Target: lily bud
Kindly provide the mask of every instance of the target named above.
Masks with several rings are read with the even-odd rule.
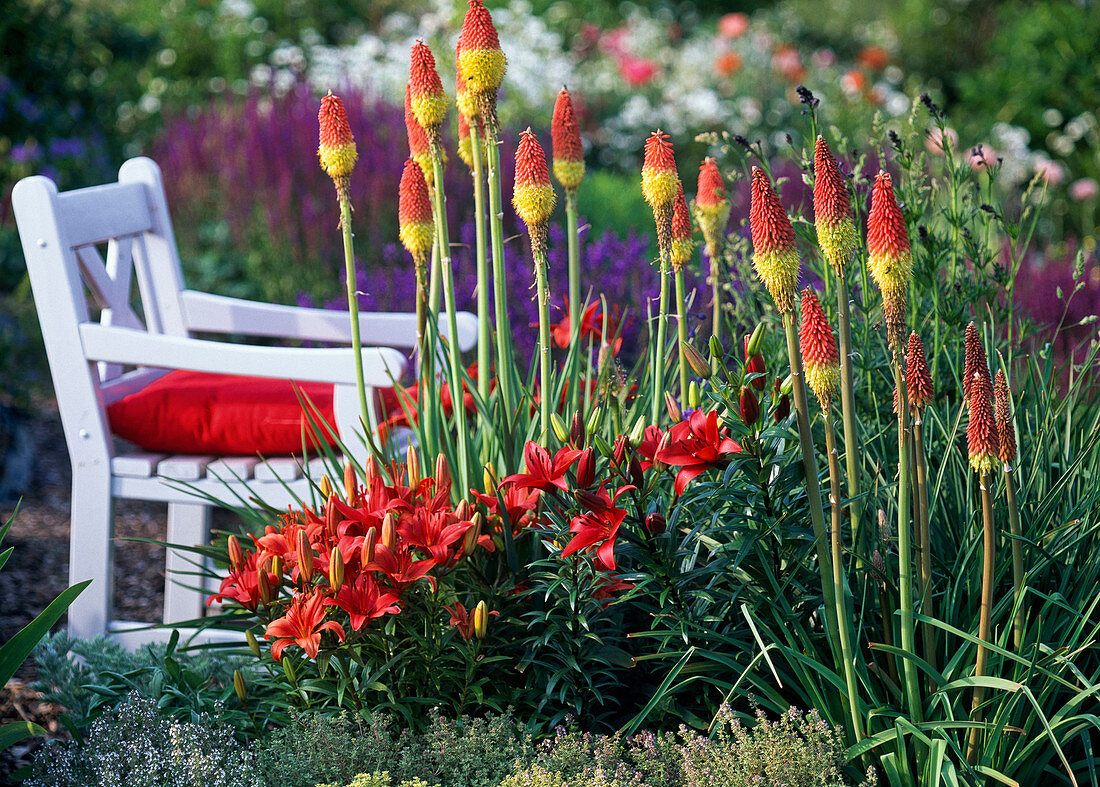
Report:
[[[774,409],[773,413],[776,423],[780,423],[788,417],[791,409],[789,396],[785,394],[780,397],[780,398]]]
[[[602,455],[609,457],[612,455],[612,448],[601,435],[595,435],[593,439],[593,444],[598,452]]]
[[[695,374],[704,379],[709,379],[713,373],[710,364],[698,350],[689,343],[685,342],[682,345],[685,357],[689,365]]]
[[[628,446],[628,437],[625,435],[619,435],[616,439],[613,449],[613,460],[616,466],[621,465],[625,459],[626,453]]]
[[[640,489],[644,486],[644,476],[640,461],[637,456],[632,456],[629,463],[628,469],[632,484]]]
[[[648,533],[655,536],[664,533],[667,527],[667,521],[664,515],[657,512],[653,512],[646,517],[645,522],[645,528]]]
[[[244,554],[236,535],[230,535],[228,539],[228,549],[230,564],[234,571],[238,571],[242,570],[246,563]]]
[[[361,547],[360,558],[363,569],[374,560],[376,546],[379,532],[377,528],[370,528],[364,537],[364,541]]]
[[[394,550],[396,543],[396,518],[392,511],[387,513],[383,519],[381,534],[381,543],[389,550]]]
[[[485,601],[481,599],[475,608],[473,617],[474,629],[474,635],[479,640],[484,640],[487,633],[488,617],[488,609]]]
[[[475,551],[483,526],[484,518],[481,512],[477,511],[474,515],[471,521],[472,525],[466,532],[463,540],[462,553],[464,557],[469,557]]]
[[[454,510],[455,515],[459,521],[469,521],[471,505],[465,498],[458,503]]]
[[[748,351],[751,340],[751,337],[746,336],[743,341],[745,353],[745,361],[744,372],[746,375],[751,374],[763,375],[766,369],[763,357],[759,352],[754,353],[750,355]],[[762,376],[758,376],[752,380],[752,385],[758,390],[763,390],[766,384]]]
[[[573,415],[570,430],[570,437],[571,441],[574,446],[579,446],[583,445],[585,438],[585,433],[583,417],[580,408]]]
[[[365,484],[368,488],[373,488],[380,479],[380,475],[378,466],[375,460],[371,457],[364,466],[364,480]],[[348,466],[345,466],[345,487],[348,483]],[[352,502],[350,499],[348,502]]]
[[[639,416],[629,434],[629,443],[632,448],[638,447],[644,439],[644,435],[647,425],[644,416]]]
[[[255,658],[261,658],[261,651],[256,637],[252,631],[250,630],[245,632],[246,641]]]
[[[673,395],[668,391],[664,391],[664,398],[666,406],[666,410],[671,421],[675,423],[682,421],[682,412],[679,405]]]
[[[357,487],[357,480],[354,466],[351,462],[347,462],[344,467],[344,476],[345,498],[349,504],[353,504]],[[373,459],[367,465],[373,469]]]
[[[668,449],[671,444],[671,436],[670,432],[665,432],[658,444],[654,457],[653,466],[657,472],[663,472],[667,467],[667,465],[659,461],[656,457]]]
[[[406,452],[406,463],[408,479],[408,485],[413,488],[417,487],[423,479],[421,467],[419,452],[416,446],[408,445]]]
[[[559,441],[563,443],[568,443],[570,439],[570,432],[564,421],[557,412],[551,414],[550,419],[552,431]]]
[[[576,481],[578,487],[586,488],[591,486],[594,482],[595,466],[595,457],[593,449],[591,447],[584,450],[581,455],[577,466]]]
[[[330,554],[329,569],[329,579],[330,587],[335,591],[339,591],[343,584],[345,571],[343,556],[338,546],[333,548]]]
[[[760,412],[759,405],[757,398],[750,386],[742,386],[739,397],[739,408],[741,417],[746,426],[753,427],[759,419]]]
[[[582,488],[574,491],[574,497],[587,511],[600,512],[605,511],[607,507],[605,502],[601,497],[594,493]]]
[[[309,583],[313,576],[313,551],[305,530],[302,529],[298,531],[296,547],[299,571],[300,576],[303,582]]]
[[[450,469],[449,462],[445,454],[440,453],[437,457],[435,465],[434,478],[437,493],[445,489],[449,490],[452,484],[452,479]]]
[[[290,660],[284,660],[282,663],[285,675],[291,684],[296,684],[296,672]]]
[[[780,386],[780,392],[785,395],[790,395],[793,390],[793,377],[789,374],[782,382]]]
[[[340,512],[336,506],[336,499],[335,495],[331,495],[328,499],[325,510],[325,517],[326,531],[330,538],[334,538],[337,533]]]
[[[330,498],[333,492],[333,489],[331,480],[327,475],[323,475],[320,481],[319,486],[322,498],[326,500]]]
[[[274,598],[274,590],[268,576],[267,571],[262,566],[257,569],[257,588],[261,601],[266,605],[271,603]]]
[[[247,689],[243,675],[238,668],[237,670],[234,670],[233,678],[234,690],[238,698],[243,705],[247,702]]]
[[[688,405],[692,410],[700,408],[701,398],[700,388],[697,381],[693,380],[689,383],[688,394]]]
[[[586,430],[589,435],[594,434],[599,428],[602,422],[602,409],[598,404],[592,410],[586,423]]]
[[[498,484],[496,474],[490,465],[485,465],[483,469],[483,483],[486,494],[494,495]]]
[[[746,347],[746,354],[750,358],[760,353],[764,336],[765,326],[763,323],[759,323],[749,338]]]
[[[284,562],[281,556],[275,556],[271,561],[271,573],[274,574],[276,586],[281,585],[283,577],[284,567]]]
[[[712,356],[720,359],[725,357],[725,351],[723,346],[718,337],[712,335],[709,341],[709,345]]]

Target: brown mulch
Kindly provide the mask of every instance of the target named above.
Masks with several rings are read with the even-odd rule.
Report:
[[[68,584],[71,467],[58,412],[54,402],[44,402],[24,423],[33,441],[32,487],[23,494],[12,529],[0,546],[0,552],[14,546],[12,555],[0,572],[0,643],[5,643],[44,609]],[[127,541],[132,538],[164,540],[166,533],[166,504],[119,499],[115,506],[115,618],[154,623],[161,619],[165,573],[165,550],[157,545]],[[39,723],[53,734],[59,732],[57,718],[63,709],[40,701],[28,687],[37,677],[32,659],[22,665],[11,682],[0,690],[0,723],[24,719]],[[0,785],[7,783],[8,773],[30,762],[30,754],[44,741],[42,737],[25,741],[0,755]],[[16,510],[16,500],[0,500],[0,524]],[[52,630],[59,630],[66,621],[64,614]]]

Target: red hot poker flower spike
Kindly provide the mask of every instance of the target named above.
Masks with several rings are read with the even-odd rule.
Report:
[[[906,305],[912,269],[910,246],[904,218],[894,196],[890,174],[881,171],[876,177],[871,198],[871,206],[868,218],[868,264],[872,277],[882,292],[884,314],[890,346],[895,350],[900,350],[904,337]]]
[[[418,39],[412,48],[410,62],[410,73],[408,91],[412,111],[418,122],[429,135],[437,135],[446,113],[447,101],[436,67],[435,59],[427,45]]]
[[[426,181],[430,187],[434,185],[434,172],[431,159],[430,146],[428,136],[424,128],[420,124],[412,108],[411,85],[406,88],[405,101],[405,119],[410,155],[413,160],[421,167]]]
[[[1017,448],[1012,418],[1010,392],[1004,372],[999,369],[996,374],[994,382],[995,411],[999,444],[998,458],[1004,465],[1009,466],[1016,460]]]
[[[767,287],[781,313],[792,311],[799,275],[800,264],[794,232],[789,219],[763,170],[754,166],[752,173],[750,211],[750,225],[753,248],[753,264],[757,274]]]
[[[585,173],[582,144],[579,127],[569,91],[563,86],[557,97],[554,108],[551,129],[553,148],[553,166],[554,174],[560,184],[567,190],[579,187]]]
[[[839,275],[858,246],[858,238],[853,221],[848,192],[845,182],[824,138],[819,135],[815,147],[815,167],[814,202],[815,222],[820,248]]]
[[[357,159],[357,151],[344,106],[340,98],[330,93],[322,98],[318,117],[319,123],[319,139],[318,154],[322,168],[339,185],[341,181],[345,182],[350,175]]]
[[[988,381],[988,371],[985,377],[978,370],[972,379],[971,386],[967,440],[971,467],[978,473],[991,473],[997,465],[1000,445],[992,398],[992,387]]]
[[[840,376],[839,363],[840,359],[834,334],[815,292],[808,287],[802,291],[801,298],[802,321],[799,329],[800,347],[804,362],[804,369],[806,381],[817,397],[823,410],[828,408],[839,384]]]
[[[467,83],[467,88],[475,95],[494,97],[502,82],[506,68],[506,58],[500,46],[499,37],[490,13],[481,0],[469,0],[468,6],[459,40],[458,65]]]
[[[534,133],[529,128],[522,133],[516,154],[515,183],[513,198],[513,205],[517,214],[527,225],[529,232],[546,224],[552,214],[556,200],[550,181],[545,154]]]
[[[675,199],[679,181],[676,169],[673,147],[668,136],[658,129],[652,133],[645,143],[642,171],[642,192],[647,202],[655,209],[662,206],[671,206]]]
[[[963,391],[965,403],[969,406],[971,391],[975,373],[980,373],[983,379],[988,380],[989,376],[987,358],[976,325],[971,321],[965,330]]]
[[[399,187],[399,237],[405,247],[414,258],[427,257],[431,252],[434,236],[433,214],[427,184],[420,166],[410,158],[406,160]]]
[[[920,423],[920,412],[933,401],[934,394],[932,380],[923,345],[919,336],[915,331],[909,335],[906,356],[906,384],[909,403],[915,414],[918,423]]]
[[[677,187],[677,193],[673,205],[673,213],[671,225],[671,251],[670,262],[675,270],[680,270],[691,258],[693,249],[692,234],[692,226],[682,184],[678,182]]]

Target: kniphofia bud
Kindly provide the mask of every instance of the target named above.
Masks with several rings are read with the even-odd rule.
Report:
[[[481,599],[475,608],[473,619],[473,628],[475,637],[479,640],[484,640],[487,634],[487,630],[489,611],[485,601]]]
[[[894,196],[891,177],[888,173],[881,172],[876,176],[871,198],[871,206],[868,218],[868,266],[872,277],[882,293],[884,314],[889,344],[892,350],[900,351],[904,342],[908,291],[912,273],[912,261],[909,240],[904,218]]]
[[[245,556],[239,541],[235,535],[230,535],[228,539],[228,550],[230,565],[234,571],[239,571],[243,569],[246,564]]]
[[[298,530],[296,545],[296,550],[299,572],[300,577],[304,583],[309,583],[313,576],[313,560],[314,554],[307,534],[304,528]]]
[[[553,170],[556,180],[568,191],[578,188],[585,173],[581,136],[570,93],[563,86],[556,99],[552,119],[551,131],[552,139]]]
[[[343,585],[345,572],[345,565],[341,551],[338,546],[334,546],[330,553],[329,566],[329,583],[331,588],[335,591],[339,591]]]
[[[342,100],[330,92],[322,98],[318,117],[319,123],[319,138],[318,155],[323,170],[336,182],[339,190],[341,182],[345,184],[353,169],[357,159],[357,150]]]
[[[750,226],[753,249],[753,264],[758,276],[768,289],[780,313],[787,313],[793,309],[800,269],[800,263],[794,232],[789,219],[763,170],[754,166],[752,173],[750,208]]]
[[[813,201],[818,242],[826,259],[840,276],[858,246],[859,240],[854,224],[848,191],[843,177],[826,141],[822,136],[818,136],[815,146],[814,173],[815,177]]]
[[[398,216],[399,224],[399,239],[413,258],[419,264],[427,259],[432,250],[435,230],[431,203],[428,186],[421,167],[410,157],[405,163],[399,186]]]
[[[529,128],[522,133],[516,154],[515,185],[513,196],[513,205],[517,214],[525,223],[534,243],[535,235],[543,230],[552,213],[556,203],[556,198],[551,185],[544,152],[533,132]]]
[[[755,425],[759,418],[760,412],[758,399],[750,386],[742,386],[740,392],[738,401],[740,416],[745,425],[751,428]]]
[[[817,397],[823,410],[827,410],[840,382],[839,355],[833,330],[814,291],[808,287],[802,291],[801,300],[802,321],[799,330],[800,347],[803,358],[806,381]]]
[[[963,392],[965,402],[969,407],[972,384],[975,373],[980,373],[984,379],[988,379],[988,362],[980,336],[975,324],[971,321],[965,330],[964,356]]]
[[[645,143],[642,171],[642,195],[654,210],[662,207],[669,208],[673,206],[680,183],[676,170],[673,148],[668,136],[658,129],[652,133]]]
[[[994,381],[995,412],[999,445],[998,457],[1005,466],[1010,466],[1016,460],[1017,448],[1011,410],[1011,396],[1004,370],[998,369]]]
[[[682,185],[678,180],[676,194],[673,204],[673,212],[671,226],[670,262],[675,270],[681,270],[690,259],[694,248],[692,238],[692,226]]]
[[[406,450],[406,463],[408,482],[408,486],[414,488],[418,486],[423,479],[419,451],[416,445],[409,445]]]
[[[1000,445],[993,403],[993,391],[988,379],[988,371],[985,378],[977,371],[971,381],[969,415],[967,427],[967,437],[970,465],[979,474],[992,472],[997,465]]]
[[[469,0],[458,44],[458,66],[469,90],[473,95],[483,101],[487,99],[495,101],[496,94],[503,80],[506,68],[506,58],[500,46],[498,33],[492,21],[490,13],[481,0]]]
[[[343,480],[345,492],[345,499],[350,504],[354,504],[357,490],[357,481],[355,469],[351,462],[346,462],[343,471]]]
[[[410,107],[418,123],[428,134],[430,139],[437,136],[446,114],[447,100],[436,67],[435,60],[428,46],[418,39],[411,49],[409,87]]]
[[[920,412],[933,401],[934,394],[931,373],[927,362],[922,342],[918,334],[914,331],[909,336],[906,355],[906,381],[907,395],[910,406],[913,410],[918,423],[920,422]]]
[[[720,171],[714,159],[707,156],[700,166],[694,210],[694,215],[705,241],[707,253],[711,260],[715,258],[721,245],[730,213],[731,206]]]

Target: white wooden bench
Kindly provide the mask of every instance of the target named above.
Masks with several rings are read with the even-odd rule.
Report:
[[[346,347],[310,348],[235,344],[192,338],[195,333],[228,334],[350,344],[350,323],[347,313],[252,302],[185,289],[159,167],[149,158],[134,158],[122,165],[117,183],[59,193],[52,180],[38,175],[21,180],[13,189],[13,203],[72,465],[70,581],[95,580],[68,610],[69,632],[84,638],[112,631],[131,644],[157,634],[133,635],[136,622],[113,620],[113,500],[119,498],[167,502],[167,542],[188,546],[207,542],[211,502],[196,493],[235,503],[255,497],[278,509],[310,497],[308,481],[294,458],[175,456],[141,453],[117,455],[104,408],[175,369],[334,383],[335,427],[353,454],[363,447],[352,350]],[[416,314],[361,314],[362,355],[372,429],[378,427],[373,392],[402,376],[416,336]],[[194,566],[187,554],[168,549],[163,622],[187,621],[204,615],[204,593],[195,587]],[[465,352],[476,343],[476,318],[462,312],[456,345]],[[315,482],[322,470],[316,458],[308,470]],[[447,336],[447,319],[440,315],[440,334]],[[98,320],[89,306],[89,297],[99,308]]]

